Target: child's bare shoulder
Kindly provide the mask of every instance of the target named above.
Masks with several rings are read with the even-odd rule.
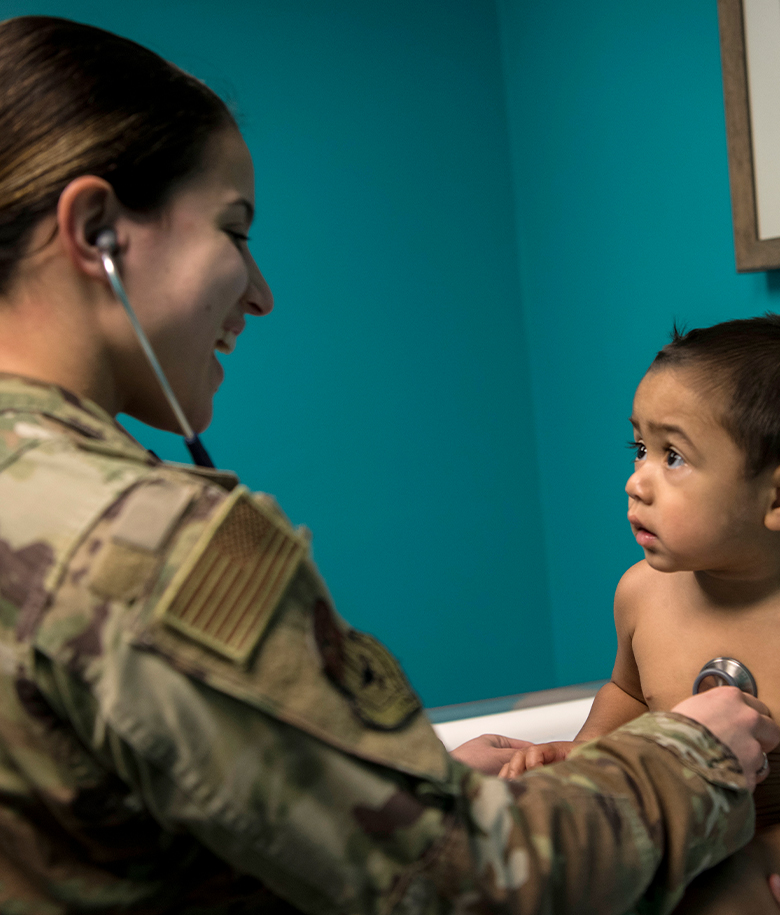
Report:
[[[639,599],[650,589],[655,590],[659,585],[658,577],[659,573],[650,567],[647,561],[643,559],[632,566],[623,574],[617,586],[616,597],[629,601]]]
[[[652,568],[645,560],[641,560],[627,570],[620,579],[615,594],[615,613],[616,619],[629,620],[635,619],[637,614],[641,612],[643,608],[656,601],[659,595],[667,586],[669,576]]]

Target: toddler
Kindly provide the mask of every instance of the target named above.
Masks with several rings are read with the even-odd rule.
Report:
[[[511,779],[529,768],[564,759],[575,745],[603,735],[648,710],[668,710],[691,693],[693,682],[705,662],[719,656],[737,657],[754,674],[760,697],[780,721],[780,315],[767,315],[678,334],[659,352],[636,391],[633,408],[635,464],[627,484],[629,524],[645,558],[626,572],[617,586],[614,614],[619,641],[612,679],[597,694],[590,715],[574,741],[531,746],[518,751],[500,774]],[[768,777],[756,788],[757,835],[747,848],[697,880],[676,912],[736,915],[778,911],[766,878],[780,870],[780,753],[770,754]]]

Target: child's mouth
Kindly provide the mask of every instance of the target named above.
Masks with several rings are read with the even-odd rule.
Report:
[[[657,536],[645,528],[639,527],[635,527],[635,537],[639,545],[643,547],[653,545],[657,540]]]
[[[644,547],[654,544],[658,538],[653,532],[644,527],[633,517],[629,515],[628,519],[631,525],[632,530],[639,545]]]

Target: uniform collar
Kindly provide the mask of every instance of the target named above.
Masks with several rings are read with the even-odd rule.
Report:
[[[159,463],[159,459],[149,452],[118,424],[110,414],[90,400],[84,399],[57,385],[11,374],[0,373],[0,413],[21,411],[42,415],[55,420],[78,434],[78,444],[89,450],[111,453],[142,460],[146,463]]]
[[[56,385],[20,376],[0,373],[0,412],[26,412],[45,416],[60,423],[74,432],[78,446],[85,450],[137,460],[153,466],[162,465],[201,477],[230,491],[239,483],[238,477],[233,472],[164,462],[134,439],[109,413],[96,404]]]

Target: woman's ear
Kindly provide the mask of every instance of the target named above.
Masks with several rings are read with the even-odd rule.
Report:
[[[95,241],[101,229],[113,228],[120,213],[120,205],[112,186],[104,179],[91,175],[83,175],[71,181],[61,193],[57,209],[57,225],[62,246],[73,264],[80,272],[97,279],[105,279],[105,273],[99,251],[95,245]]]
[[[772,471],[771,478],[770,503],[764,519],[765,526],[770,530],[775,531],[780,531],[780,465]]]

